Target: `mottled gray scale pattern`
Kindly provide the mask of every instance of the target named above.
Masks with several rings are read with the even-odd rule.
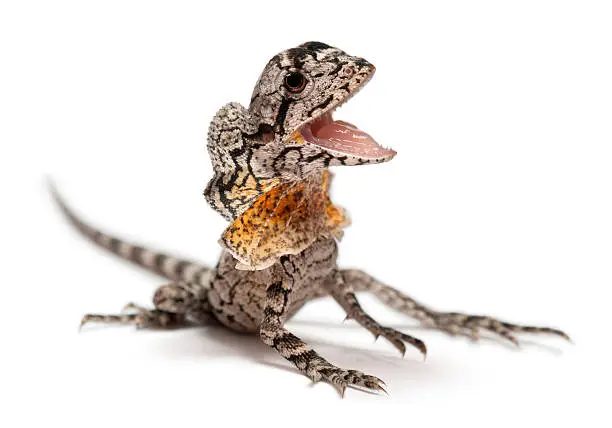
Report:
[[[222,257],[208,297],[214,312],[222,315],[221,322],[231,327],[235,327],[243,331],[258,331],[263,315],[266,289],[272,282],[285,280],[292,282],[292,292],[288,299],[287,316],[291,316],[309,300],[315,296],[325,281],[336,267],[337,244],[333,239],[324,239],[316,242],[300,254],[288,256],[283,263],[278,263],[271,267],[260,271],[248,271],[234,269],[237,261],[226,252]],[[233,315],[228,323],[227,315]],[[246,311],[246,318],[240,315]],[[316,265],[316,270],[310,267]],[[239,323],[237,314],[242,322]]]
[[[302,251],[279,255],[272,265],[258,270],[237,270],[237,260],[227,251],[223,251],[216,268],[209,268],[124,242],[85,223],[75,215],[52,188],[52,193],[62,212],[79,231],[96,244],[171,281],[157,289],[153,296],[153,309],[148,309],[129,303],[121,314],[88,314],[83,317],[82,325],[91,322],[132,324],[138,327],[171,328],[216,322],[237,331],[258,333],[262,340],[314,381],[328,382],[342,394],[349,386],[384,392],[382,379],[354,370],[342,369],[332,364],[284,327],[285,322],[307,302],[316,298],[330,296],[343,308],[347,315],[373,334],[387,339],[403,354],[409,344],[425,354],[425,344],[417,338],[380,324],[361,307],[355,292],[370,292],[386,305],[423,323],[451,334],[467,334],[476,339],[485,330],[517,344],[516,333],[546,333],[568,338],[564,332],[552,328],[518,325],[484,316],[434,310],[357,269],[342,270],[336,265],[337,242],[324,233]],[[208,150],[215,174],[204,191],[207,202],[228,221],[248,221],[243,214],[261,196],[284,183],[297,184],[335,165],[359,165],[382,162],[390,159],[360,157],[327,150],[301,140],[299,134],[300,126],[332,110],[355,94],[372,76],[375,67],[365,60],[319,42],[309,42],[277,54],[268,62],[255,87],[248,109],[234,102],[220,108],[211,122],[208,137]],[[245,234],[251,229],[244,223]],[[295,209],[289,204],[285,209]]]

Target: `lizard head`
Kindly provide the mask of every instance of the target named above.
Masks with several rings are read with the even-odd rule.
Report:
[[[255,87],[248,110],[237,103],[229,103],[218,111],[210,124],[207,145],[215,174],[206,187],[205,195],[211,206],[227,219],[233,221],[246,211],[259,197],[284,183],[294,183],[309,179],[331,166],[342,165],[359,165],[385,162],[393,158],[396,151],[382,147],[367,134],[349,123],[334,120],[332,115],[335,109],[345,103],[369,81],[375,72],[375,67],[366,60],[319,42],[309,42],[277,54],[268,62]]]
[[[286,50],[273,57],[268,63],[258,81],[252,96],[249,110],[259,124],[259,129],[268,129],[278,147],[283,148],[305,145],[309,148],[299,158],[316,164],[312,165],[298,165],[305,170],[311,170],[332,165],[356,165],[385,162],[393,158],[396,152],[381,146],[369,135],[350,123],[333,120],[333,111],[346,102],[369,82],[375,71],[375,67],[365,59],[349,55],[341,50],[319,42],[307,42],[295,48]]]

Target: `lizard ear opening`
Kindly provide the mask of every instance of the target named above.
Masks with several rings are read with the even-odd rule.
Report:
[[[260,124],[258,132],[261,141],[265,142],[263,143],[268,143],[274,140],[275,136],[274,129],[271,125],[267,124]]]

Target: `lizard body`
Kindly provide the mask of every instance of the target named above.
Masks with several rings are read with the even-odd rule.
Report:
[[[71,222],[92,241],[126,259],[166,277],[171,282],[157,289],[153,297],[154,310],[129,304],[124,313],[116,315],[87,314],[81,322],[112,322],[161,327],[208,323],[215,320],[236,331],[255,333],[311,379],[331,383],[342,395],[347,385],[383,391],[383,382],[376,377],[334,366],[284,327],[284,323],[307,302],[317,297],[332,296],[350,317],[375,335],[385,337],[403,354],[408,343],[425,354],[426,348],[421,340],[378,323],[362,309],[355,295],[359,291],[371,292],[385,304],[426,324],[452,334],[466,333],[477,339],[480,331],[487,330],[516,343],[515,332],[542,332],[567,337],[564,332],[546,327],[523,326],[504,322],[488,317],[433,310],[359,270],[340,269],[336,264],[338,239],[350,221],[345,211],[329,199],[330,167],[338,165],[360,165],[384,162],[394,158],[395,152],[379,145],[367,134],[351,124],[333,119],[332,111],[351,97],[369,81],[376,68],[365,60],[319,42],[310,42],[277,54],[269,61],[256,85],[248,108],[231,102],[218,110],[209,127],[208,149],[215,173],[203,192],[208,203],[230,223],[220,239],[223,251],[217,266],[213,269],[130,244],[90,226],[78,218],[52,189],[56,201]]]

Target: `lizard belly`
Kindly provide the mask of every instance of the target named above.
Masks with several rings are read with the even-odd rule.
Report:
[[[281,267],[279,262],[263,270],[254,271],[238,270],[234,268],[238,262],[229,252],[225,251],[222,255],[211,283],[211,289],[208,297],[215,316],[222,324],[236,331],[243,332],[258,332],[263,317],[266,297],[266,291],[269,285],[281,280]],[[289,260],[295,269],[292,276],[293,284],[290,299],[289,317],[293,315],[308,301],[323,294],[323,283],[336,268],[337,247],[334,239],[320,239],[298,254],[289,256]]]

